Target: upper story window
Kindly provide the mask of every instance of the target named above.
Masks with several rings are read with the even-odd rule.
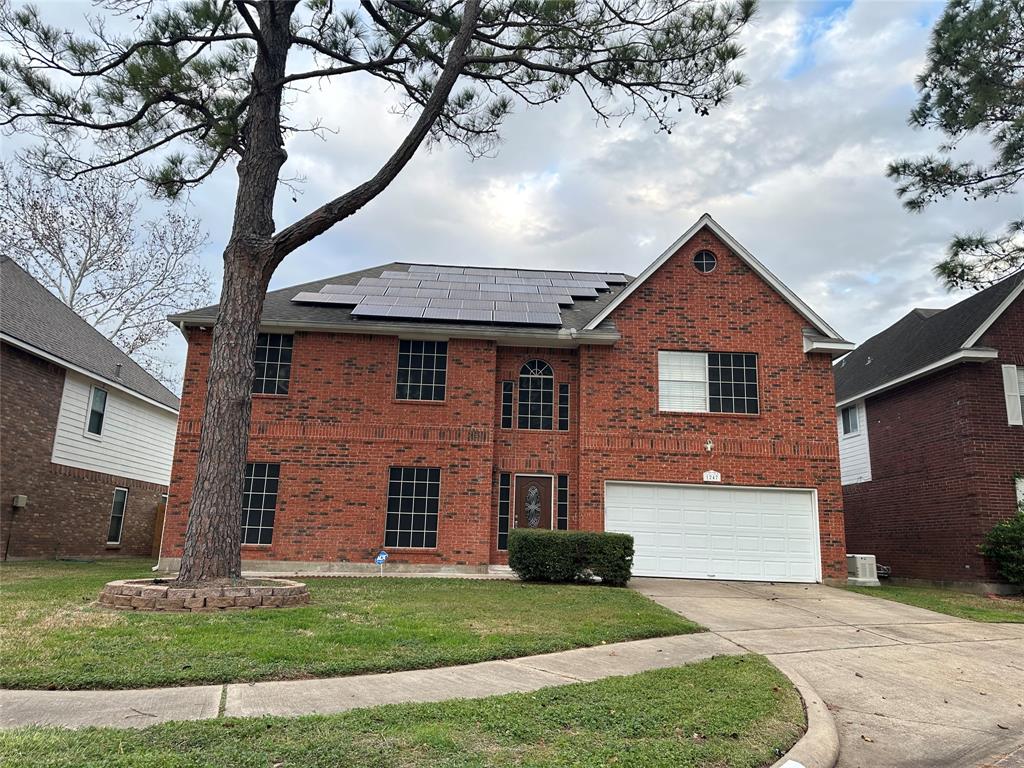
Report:
[[[88,433],[94,435],[98,436],[102,434],[108,394],[107,391],[98,387],[92,387],[90,395],[89,410],[86,428]]]
[[[706,274],[714,271],[717,265],[717,257],[711,251],[705,250],[701,250],[696,253],[693,260],[694,267],[700,272]]]
[[[254,394],[288,395],[293,343],[293,336],[285,334],[259,333],[255,353],[255,376],[252,390]]]
[[[551,430],[553,426],[553,399],[554,379],[552,367],[543,360],[528,360],[520,369],[519,384],[518,429],[534,429]]]
[[[857,434],[860,430],[858,409],[856,405],[850,405],[841,409],[842,432],[844,436],[853,435]]]
[[[1008,424],[1012,426],[1024,425],[1024,366],[1017,366],[1010,364],[1002,365],[1002,371],[1007,418]]]
[[[756,353],[711,353],[658,351],[659,410],[664,412],[725,413],[759,414],[759,398]]]
[[[396,399],[410,400],[445,401],[447,359],[447,341],[437,341],[400,340],[399,345],[396,391]]]

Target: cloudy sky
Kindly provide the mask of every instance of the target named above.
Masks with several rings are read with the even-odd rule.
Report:
[[[759,15],[743,36],[749,84],[709,117],[685,119],[670,136],[639,120],[620,127],[597,124],[582,102],[573,98],[541,109],[518,106],[506,124],[497,157],[471,161],[461,149],[441,146],[419,154],[395,184],[359,214],[287,258],[274,277],[273,288],[395,260],[528,267],[606,269],[637,274],[702,213],[709,212],[847,338],[860,342],[916,306],[947,306],[962,297],[948,293],[929,273],[954,231],[1001,228],[1019,200],[991,203],[944,202],[923,214],[909,214],[901,206],[883,172],[891,158],[934,150],[941,137],[909,127],[905,120],[916,98],[914,79],[923,64],[931,28],[943,9],[943,3],[879,0],[779,2],[763,0]],[[297,202],[283,189],[275,209],[278,228],[372,174],[402,137],[410,122],[388,111],[394,96],[372,80],[351,79],[297,99],[293,114],[297,122],[318,119],[337,134],[297,136],[289,142],[286,173],[305,177]],[[211,244],[202,260],[218,279],[236,178],[229,168],[191,196],[194,210],[211,234]],[[176,363],[183,359],[185,345],[176,337],[166,352]]]

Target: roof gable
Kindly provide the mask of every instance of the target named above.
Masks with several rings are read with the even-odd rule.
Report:
[[[595,329],[611,315],[617,307],[621,304],[653,275],[690,240],[706,227],[720,239],[724,245],[728,248],[758,276],[776,292],[822,336],[827,340],[843,341],[840,335],[721,226],[706,212],[687,230],[588,323],[586,330]]]
[[[914,309],[894,324],[862,343],[856,350],[842,359],[835,367],[836,393],[837,401],[843,403],[890,387],[963,360],[985,359],[993,355],[977,346],[983,335],[1013,303],[1019,300],[1024,290],[1024,269],[944,310]]]
[[[51,293],[9,257],[3,255],[0,259],[0,331],[6,341],[59,362],[163,407],[177,412],[181,404],[175,395],[92,326]]]

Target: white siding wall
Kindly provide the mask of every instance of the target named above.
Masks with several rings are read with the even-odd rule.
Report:
[[[103,384],[71,371],[67,371],[54,442],[52,459],[54,463],[165,485],[169,484],[175,437],[176,415],[113,388],[105,387],[108,397],[101,437],[86,435],[86,423],[91,387]]]
[[[859,426],[859,430],[856,434],[844,435],[842,425],[842,409],[837,409],[837,422],[840,452],[841,481],[842,485],[871,481],[871,467],[869,450],[868,429],[865,403],[861,401],[856,404]]]

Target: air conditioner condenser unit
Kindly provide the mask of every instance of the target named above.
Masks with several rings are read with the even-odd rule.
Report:
[[[877,573],[876,560],[875,555],[853,554],[847,554],[848,578],[847,583],[856,586],[880,586]]]

